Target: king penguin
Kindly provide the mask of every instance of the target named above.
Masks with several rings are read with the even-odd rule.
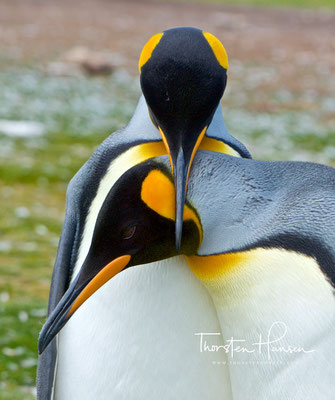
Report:
[[[200,383],[195,381],[180,397],[177,392],[171,392],[168,398],[255,399],[331,399],[334,392],[335,308],[334,290],[335,276],[335,169],[317,164],[298,162],[266,162],[243,159],[206,151],[197,151],[189,179],[189,189],[183,218],[184,228],[180,251],[184,255],[191,270],[207,289],[213,302],[219,327],[212,331],[198,324],[202,335],[218,334],[216,345],[222,352],[218,362],[212,353],[201,353],[211,357],[210,377],[215,378],[200,395],[185,396],[186,392]],[[154,264],[142,265],[163,258],[175,256],[174,235],[175,208],[172,178],[169,174],[169,159],[165,156],[132,167],[118,182],[128,194],[124,196],[116,184],[100,213],[88,258],[79,274],[47,322],[41,334],[40,349],[44,350],[46,345],[78,310],[87,299],[106,281],[126,274],[127,270],[148,271]],[[226,372],[221,365],[228,362],[229,374],[222,387],[215,386],[217,371]],[[121,200],[118,216],[110,216]],[[228,352],[228,361],[223,358]]]
[[[197,148],[249,158],[250,155],[245,146],[230,135],[225,128],[222,115],[220,100],[225,88],[228,63],[226,52],[219,40],[210,34],[194,28],[175,28],[156,35],[147,42],[142,51],[139,64],[141,75],[141,83],[143,94],[129,124],[107,138],[70,182],[67,192],[66,213],[53,274],[49,297],[48,316],[52,313],[71,284],[77,277],[87,259],[99,213],[108,194],[120,177],[131,168],[147,160],[167,153],[173,170],[176,193],[175,243],[179,249],[181,241],[183,214],[188,175]],[[39,358],[38,377],[38,395],[40,399],[50,399],[54,394],[57,365],[66,360],[66,356],[58,357],[61,347],[61,340],[58,347],[55,339]],[[71,337],[75,338],[78,327],[70,323],[67,332],[71,328],[73,333]],[[210,304],[206,292],[202,292],[203,304]],[[192,279],[195,290],[203,290]],[[103,313],[95,316],[103,324]],[[215,325],[216,318],[209,318],[210,324]],[[173,125],[169,125],[168,119],[174,120]],[[103,295],[101,302],[106,305]],[[71,361],[66,365],[70,369]],[[166,75],[160,74],[165,69]],[[179,258],[176,263],[183,263]],[[83,346],[81,352],[86,350]]]
[[[176,246],[178,251],[181,239],[184,202],[187,188],[187,184],[190,168],[196,151],[201,144],[202,149],[214,150],[218,152],[237,154],[242,157],[251,158],[245,146],[228,134],[223,121],[220,100],[224,92],[227,81],[228,59],[226,51],[221,42],[213,34],[194,28],[173,28],[153,36],[146,44],[141,54],[139,63],[141,87],[145,98],[152,121],[158,129],[168,152],[174,177],[176,200]]]
[[[335,392],[335,300],[334,295],[335,273],[335,170],[328,166],[304,162],[269,162],[240,159],[217,153],[198,152],[190,177],[188,199],[198,213],[203,231],[203,240],[196,256],[186,257],[192,270],[208,290],[214,302],[225,344],[229,346],[228,360],[232,390],[234,400],[292,399],[296,400],[331,399]]]
[[[120,177],[109,192],[99,212],[88,254],[82,266],[56,307],[50,314],[40,336],[39,349],[41,355],[39,369],[38,398],[69,399],[145,399],[198,398],[212,400],[220,392],[220,398],[232,400],[228,369],[216,368],[212,363],[212,355],[200,353],[195,333],[201,329],[218,332],[220,328],[213,303],[206,290],[191,272],[182,256],[177,256],[174,239],[175,223],[175,205],[174,188],[168,166],[158,168],[156,163],[149,160],[131,168]],[[184,216],[184,226],[185,238],[181,243],[180,251],[190,255],[196,252],[202,239],[199,217],[190,205],[186,202]],[[57,343],[53,340],[59,331]]]

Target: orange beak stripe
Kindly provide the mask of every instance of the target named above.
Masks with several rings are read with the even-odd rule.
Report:
[[[206,132],[208,126],[205,126],[203,130],[201,131],[200,135],[199,135],[195,145],[193,149],[190,161],[189,168],[187,174],[186,185],[188,182],[188,180],[191,167],[195,154],[200,145],[201,142]]]
[[[91,296],[102,286],[112,278],[124,269],[131,259],[131,255],[125,255],[115,259],[106,265],[88,284],[82,291],[78,296],[72,306],[67,315],[69,317]]]
[[[163,142],[167,150],[171,166],[172,174],[173,172],[173,165],[171,156],[169,146],[166,138],[165,135],[160,127],[158,126],[159,131],[161,135]]]

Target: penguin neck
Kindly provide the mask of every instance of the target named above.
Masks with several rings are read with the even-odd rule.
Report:
[[[211,123],[210,123],[208,128],[206,134],[209,137],[217,137],[222,139],[226,139],[228,142],[231,137],[225,125],[223,117],[223,115],[222,106],[220,102],[214,113]]]
[[[220,102],[214,113],[212,120],[207,129],[205,138],[215,139],[224,144],[231,150],[227,151],[223,151],[227,154],[245,158],[252,158],[249,152],[243,143],[242,143],[234,137],[230,135],[225,125],[223,115],[221,103]],[[219,150],[214,149],[215,152]],[[218,152],[223,152],[222,150]]]
[[[304,255],[282,249],[267,249],[258,248],[248,251],[204,257],[188,257],[188,262],[192,270],[204,284],[208,290],[216,307],[223,337],[226,344],[230,344],[228,351],[233,389],[237,387],[240,398],[248,398],[248,392],[256,383],[261,386],[259,399],[272,398],[271,388],[278,385],[283,385],[283,390],[292,391],[289,383],[293,379],[289,376],[294,368],[294,377],[305,382],[313,364],[321,365],[335,345],[332,332],[335,326],[335,303],[332,286],[325,278],[315,260]],[[312,384],[316,382],[312,379],[307,384],[313,392]],[[269,379],[274,380],[276,385],[268,385]],[[241,350],[236,350],[239,345]]]

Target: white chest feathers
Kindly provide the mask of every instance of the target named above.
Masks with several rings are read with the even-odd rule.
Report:
[[[212,256],[207,259],[193,260],[193,269],[202,279],[211,294],[217,310],[225,345],[229,345],[228,357],[233,396],[234,400],[304,400],[309,399],[328,400],[334,397],[335,389],[335,301],[333,289],[314,259],[294,252],[277,249],[256,249],[230,255]]]
[[[135,267],[125,271],[114,278],[103,287],[82,306],[60,333],[58,339],[58,358],[54,394],[55,400],[104,400],[108,399],[127,400],[155,399],[166,400],[176,399],[183,400],[197,399],[208,400],[218,399],[231,400],[230,386],[228,369],[213,364],[213,355],[200,353],[197,332],[220,332],[220,326],[212,300],[202,285],[193,275],[183,258],[178,257],[164,261]]]

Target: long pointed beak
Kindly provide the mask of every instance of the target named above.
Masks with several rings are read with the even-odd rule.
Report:
[[[175,241],[176,249],[177,253],[179,253],[182,237],[183,221],[183,217],[187,186],[187,179],[189,167],[189,163],[186,164],[184,155],[182,147],[178,152],[177,158],[173,168],[174,174],[175,196],[176,209],[175,224]]]
[[[72,283],[48,319],[43,327],[39,338],[38,347],[39,354],[41,354],[62,328],[69,320],[78,308],[102,286],[127,266],[130,261],[131,257],[130,255],[124,255],[115,259],[102,268],[98,273],[91,278],[84,279],[82,273],[79,273],[75,280]]]
[[[158,124],[158,127],[169,156],[172,170],[174,176],[175,194],[176,213],[175,216],[175,244],[177,253],[179,252],[182,238],[183,222],[183,217],[187,188],[189,172],[193,161],[194,156],[207,130],[207,126],[205,126],[197,136],[193,146],[188,143],[185,147],[181,144],[179,146],[174,143],[169,144],[169,140]],[[179,141],[183,144],[183,139]]]

